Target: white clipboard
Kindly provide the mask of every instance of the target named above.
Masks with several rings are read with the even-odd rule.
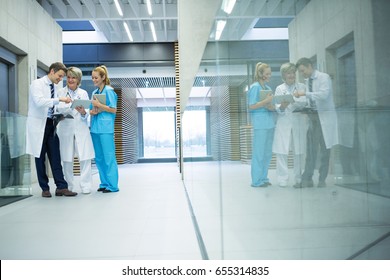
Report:
[[[72,103],[71,108],[74,109],[79,106],[81,106],[85,108],[85,109],[89,109],[91,104],[91,100],[79,99],[74,99]]]

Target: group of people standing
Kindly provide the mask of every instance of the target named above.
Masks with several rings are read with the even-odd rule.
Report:
[[[67,68],[63,63],[57,62],[50,65],[48,74],[41,78],[34,80],[30,86],[26,136],[26,152],[34,156],[38,182],[42,190],[42,197],[52,197],[50,190],[48,176],[46,170],[46,154],[48,158],[56,187],[55,196],[77,196],[73,170],[73,164],[74,156],[77,156],[80,162],[80,189],[83,194],[91,194],[92,184],[91,160],[95,159],[100,178],[100,184],[97,190],[105,193],[118,192],[118,168],[115,154],[114,131],[114,126],[117,104],[117,96],[114,90],[110,85],[107,68],[103,66],[96,67],[92,72],[92,80],[96,88],[92,93],[91,105],[87,108],[80,106],[72,107],[72,102],[79,99],[89,100],[88,93],[80,87],[82,76],[82,71],[76,67]],[[100,94],[105,95],[105,104],[99,101],[93,94]],[[66,75],[66,86],[62,88],[57,85]],[[56,116],[62,116],[62,121],[56,121]]]
[[[268,171],[273,153],[276,153],[276,173],[279,186],[287,188],[289,180],[288,158],[289,150],[293,152],[294,165],[293,170],[295,188],[314,187],[313,178],[318,151],[320,155],[320,161],[318,183],[317,187],[325,187],[329,168],[330,152],[331,147],[338,144],[338,138],[337,117],[333,100],[332,83],[329,75],[314,69],[313,64],[309,58],[300,58],[296,64],[286,63],[281,66],[280,70],[283,83],[276,88],[274,94],[270,93],[263,97],[261,91],[270,90],[269,83],[271,75],[271,67],[265,63],[257,63],[255,71],[255,81],[251,86],[248,92],[248,107],[251,114],[251,119],[253,130],[251,173],[251,187],[266,187],[271,185],[268,175]],[[276,102],[275,96],[282,95],[293,96],[289,99],[282,98],[280,103]],[[298,82],[296,78],[297,70],[305,80],[305,84]]]

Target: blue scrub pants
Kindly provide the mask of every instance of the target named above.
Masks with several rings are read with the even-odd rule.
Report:
[[[272,156],[272,146],[274,134],[274,128],[269,129],[254,129],[253,132],[252,155],[251,169],[252,185],[253,187],[257,187],[269,182],[268,175],[268,171],[270,163]]]
[[[107,189],[113,192],[119,191],[118,184],[118,169],[115,152],[115,148],[114,137],[113,133],[91,133],[91,135],[95,152],[95,160],[99,173],[101,183],[98,187]]]

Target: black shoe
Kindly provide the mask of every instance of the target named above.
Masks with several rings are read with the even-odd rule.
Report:
[[[105,189],[101,192],[106,193],[112,193],[117,192],[120,190],[112,191],[108,189]]]
[[[310,188],[314,186],[314,184],[312,180],[302,180],[301,184],[301,188]]]
[[[103,192],[107,189],[105,188],[98,188],[97,191],[99,192],[103,191]]]

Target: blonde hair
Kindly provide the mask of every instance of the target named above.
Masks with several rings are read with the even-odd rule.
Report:
[[[69,67],[67,72],[67,76],[68,75],[70,76],[78,79],[78,85],[77,83],[78,87],[81,83],[82,77],[82,72],[79,68],[75,67]]]
[[[296,68],[295,64],[288,62],[289,63],[285,63],[281,65],[280,70],[281,76],[283,81],[285,81],[285,75],[290,72],[291,72],[291,71],[295,73],[296,72]]]
[[[108,71],[106,66],[102,65],[97,67],[93,70],[93,72],[97,72],[100,76],[101,77],[105,76],[105,79],[103,81],[105,85],[111,85],[110,82],[110,80],[108,76]]]
[[[266,68],[267,69],[271,67],[268,64],[260,62],[259,61],[256,65],[255,71],[254,78],[255,81],[259,81],[263,78],[263,74]]]

